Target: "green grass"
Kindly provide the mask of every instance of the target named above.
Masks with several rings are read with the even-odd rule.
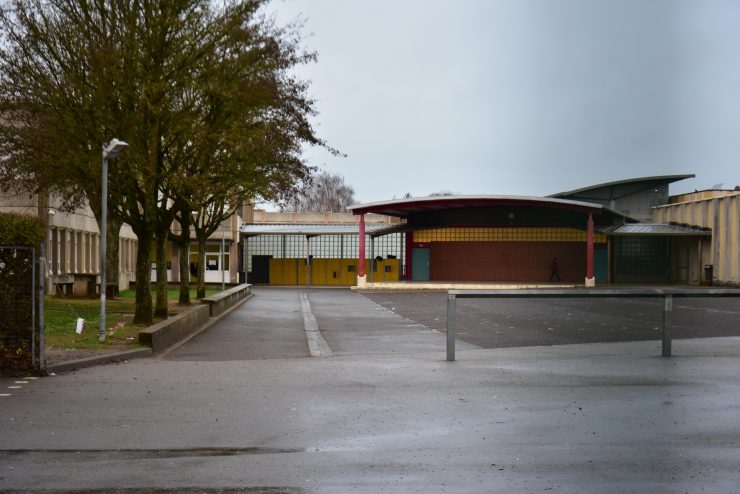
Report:
[[[98,340],[98,332],[100,317],[100,302],[96,299],[66,298],[50,297],[46,296],[45,301],[45,344],[51,347],[86,349],[101,349],[115,347],[126,347],[138,345],[138,332],[144,329],[147,325],[133,325],[134,299],[124,298],[109,299],[106,303],[106,341],[101,344]],[[85,320],[82,333],[78,335],[75,331],[78,317]]]
[[[173,301],[177,301],[179,298],[179,288],[172,288],[167,291],[168,300]],[[125,290],[120,292],[119,297],[135,298],[135,290]],[[220,292],[220,289],[206,288],[206,297]],[[191,288],[190,292],[191,300],[196,300],[196,294],[197,290]],[[155,292],[151,291],[153,297],[155,296]]]
[[[134,290],[125,290],[113,299],[106,300],[106,337],[103,343],[99,342],[100,303],[98,299],[79,298],[45,297],[45,341],[47,346],[52,347],[76,349],[123,349],[139,346],[137,334],[148,326],[132,323],[134,311]],[[176,303],[179,297],[179,289],[172,289],[167,292],[172,307],[176,307]],[[83,332],[79,335],[75,332],[78,317],[84,319]],[[215,289],[206,289],[206,296],[211,295],[221,290]],[[191,300],[196,303],[195,290],[191,290]]]

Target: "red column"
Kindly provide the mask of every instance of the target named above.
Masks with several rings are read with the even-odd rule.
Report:
[[[359,277],[365,277],[365,227],[364,214],[360,214],[359,231],[359,246],[358,273]]]
[[[587,285],[590,282],[587,280],[593,280],[594,276],[594,228],[593,215],[590,211],[588,214],[587,231],[587,252],[586,280]]]

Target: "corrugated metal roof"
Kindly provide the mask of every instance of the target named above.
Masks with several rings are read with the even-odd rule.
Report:
[[[641,235],[650,236],[711,236],[711,231],[706,229],[679,225],[665,224],[638,223],[628,224],[602,229],[602,232],[612,236],[625,235],[637,236]]]
[[[330,235],[359,235],[359,225],[355,224],[350,225],[344,224],[337,225],[325,224],[318,225],[300,224],[245,224],[240,228],[240,232],[247,236],[272,235],[302,235],[307,236]],[[393,229],[398,225],[378,224],[366,224],[366,234],[371,235],[376,235],[387,229]]]

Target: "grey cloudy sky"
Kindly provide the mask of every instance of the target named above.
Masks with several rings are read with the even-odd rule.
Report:
[[[722,182],[727,189],[740,184],[740,0],[377,0],[371,3],[351,0],[274,0],[267,10],[282,24],[303,15],[304,46],[318,53],[318,62],[300,69],[299,76],[312,81],[311,93],[321,114],[315,120],[319,135],[348,156],[334,157],[322,150],[307,150],[310,163],[342,175],[354,188],[359,202],[375,202],[409,193],[419,197],[442,189],[464,194],[546,195],[598,183],[652,175],[695,173],[698,177],[672,185],[672,193],[709,188]]]

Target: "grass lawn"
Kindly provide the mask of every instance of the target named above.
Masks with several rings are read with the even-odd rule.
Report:
[[[50,347],[74,349],[122,349],[139,346],[137,334],[148,325],[132,324],[134,309],[134,291],[126,290],[114,299],[108,299],[106,303],[106,339],[102,344],[98,340],[100,313],[100,303],[98,299],[46,296],[45,301],[45,344]],[[178,289],[168,290],[168,297],[172,309],[176,310],[179,293]],[[78,335],[75,331],[78,317],[85,320],[82,333]],[[218,293],[219,289],[207,289],[206,295]],[[191,290],[191,300],[196,303],[195,290]]]

